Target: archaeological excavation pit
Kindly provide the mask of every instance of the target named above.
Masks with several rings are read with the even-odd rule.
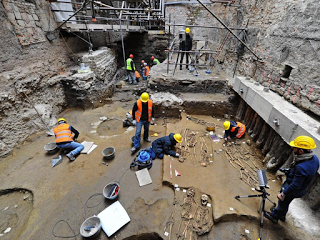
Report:
[[[259,195],[259,172],[265,171],[269,188],[264,188],[269,195],[264,208],[268,212],[275,202],[285,175],[278,169],[290,167],[293,161],[293,151],[289,143],[300,135],[312,136],[317,146],[312,152],[320,157],[319,92],[319,40],[318,1],[287,1],[239,0],[206,1],[140,0],[118,1],[28,0],[3,0],[0,6],[2,25],[0,29],[4,40],[0,43],[2,51],[0,69],[0,122],[1,126],[0,145],[0,240],[80,238],[79,229],[84,220],[120,203],[130,219],[109,236],[104,228],[96,239],[156,240],[161,239],[193,240],[248,239],[269,239],[273,240],[320,239],[320,226],[319,169],[303,197],[292,200],[285,221],[274,224],[258,212],[262,197],[245,197],[249,195]],[[165,155],[163,159],[156,158],[148,171],[152,183],[140,186],[138,168],[129,168],[136,155],[130,151],[136,126],[123,124],[134,104],[145,91],[153,102],[155,122],[150,125],[149,137],[151,142],[175,132],[181,134],[183,141],[174,147],[179,157]],[[49,156],[43,146],[56,141],[52,131],[60,117],[81,133],[76,141],[95,146],[87,153],[81,154],[71,163],[63,150]],[[224,141],[224,121],[239,121],[247,127],[244,138]],[[119,183],[120,192],[115,200],[105,199],[101,194],[105,186],[113,182]],[[136,85],[129,83],[128,60],[130,53],[140,78]],[[114,158],[106,159],[101,152],[111,146],[115,149]],[[148,76],[143,81],[143,61],[151,68]],[[191,51],[183,44],[189,33],[192,38]],[[152,144],[142,139],[140,149],[149,148]],[[113,215],[112,223],[117,222]]]

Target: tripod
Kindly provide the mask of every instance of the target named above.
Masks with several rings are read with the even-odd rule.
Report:
[[[253,195],[235,196],[235,199],[243,198],[258,197],[262,197],[262,199],[258,210],[258,214],[261,210],[260,228],[260,232],[259,236],[260,236],[259,240],[262,240],[262,234],[263,224],[265,209],[265,202],[267,198],[271,203],[272,203],[274,207],[276,207],[276,203],[271,201],[271,200],[267,197],[271,195],[270,194],[266,192],[265,187],[260,186],[260,190],[257,189],[255,190],[262,193],[260,194]]]

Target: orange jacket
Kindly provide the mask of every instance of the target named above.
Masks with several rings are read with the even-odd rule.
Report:
[[[53,129],[56,139],[55,138],[56,143],[69,142],[74,141],[73,139],[73,135],[68,124],[64,123],[59,125]]]
[[[237,122],[237,126],[235,127],[233,127],[229,130],[232,132],[234,132],[236,128],[240,128],[238,130],[238,133],[236,135],[237,138],[241,138],[245,132],[246,128],[245,125],[239,122]]]
[[[140,78],[140,75],[138,71],[135,71],[135,76],[136,78]]]
[[[138,109],[135,113],[135,116],[136,122],[139,122],[142,114],[142,102],[140,98],[138,101],[137,99],[137,105]],[[152,109],[153,103],[152,105],[152,100],[148,100],[148,120],[150,123],[152,116]]]

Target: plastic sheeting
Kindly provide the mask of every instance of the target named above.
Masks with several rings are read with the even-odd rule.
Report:
[[[56,11],[53,11],[55,18],[57,22],[62,22],[66,20],[71,16],[74,14],[74,10],[72,6],[71,1],[72,0],[61,0],[57,0],[57,2],[51,2],[51,9],[54,10],[61,10],[60,12]],[[76,19],[77,18],[73,17],[69,20],[76,20]],[[71,23],[75,23],[76,22],[72,21]],[[69,11],[67,12],[61,12],[63,11]],[[66,2],[70,2],[70,3],[66,3]],[[62,3],[61,1],[62,1],[64,2]],[[72,12],[69,12],[70,11]]]

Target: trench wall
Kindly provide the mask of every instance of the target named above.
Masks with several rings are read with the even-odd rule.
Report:
[[[268,90],[269,89],[253,82],[250,78],[238,77],[231,83],[233,88],[241,98],[237,111],[236,118],[245,124],[247,128],[247,132],[250,136],[256,147],[261,149],[265,157],[263,161],[269,171],[276,172],[279,168],[284,167],[288,168],[293,160],[292,150],[288,143],[293,140],[298,136],[303,135],[311,136],[315,141],[317,146],[320,145],[320,136],[316,129],[320,124],[309,116],[296,107],[284,100],[275,93]],[[315,210],[319,210],[320,202],[319,191],[320,193],[320,187],[319,168],[318,173],[310,187],[308,194],[304,197],[307,201],[310,207]],[[320,157],[320,147],[313,150],[313,152]]]
[[[320,38],[319,19],[320,9],[318,0],[299,1],[291,0],[274,0],[270,1],[264,0],[238,0],[233,4],[229,5],[218,3],[205,4],[208,8],[224,22],[228,27],[241,28],[247,27],[247,34],[246,43],[253,51],[261,57],[263,61],[258,61],[248,50],[239,48],[239,42],[232,36],[228,37],[221,53],[217,58],[216,66],[222,67],[231,77],[234,73],[244,76],[248,76],[262,84],[302,109],[320,115],[319,98],[320,89],[319,84]],[[171,20],[171,24],[180,24],[214,26],[222,27],[220,23],[199,4],[175,4],[166,6],[166,20]],[[193,40],[208,40],[208,45],[212,50],[220,47],[228,32],[225,30],[208,28],[190,27]],[[184,27],[171,26],[171,31],[177,36],[179,29],[184,29]],[[235,34],[240,35],[241,30],[233,30]],[[178,2],[174,0],[170,0],[166,3]],[[240,60],[237,65],[238,55]]]

